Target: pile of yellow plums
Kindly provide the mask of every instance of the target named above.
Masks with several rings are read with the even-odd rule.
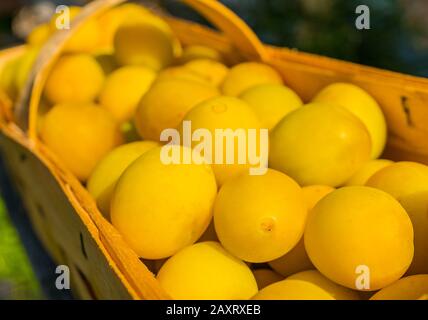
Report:
[[[85,23],[67,42],[64,53],[55,63],[46,82],[39,112],[39,137],[60,162],[82,182],[95,200],[100,211],[122,235],[124,239],[156,276],[164,290],[175,299],[428,299],[428,166],[414,162],[380,159],[387,141],[387,125],[380,106],[368,92],[351,83],[331,83],[305,103],[292,89],[286,86],[280,73],[271,66],[258,62],[247,62],[231,65],[219,51],[200,45],[182,46],[167,23],[144,8],[133,4],[125,4]],[[16,97],[41,46],[54,31],[58,15],[29,35],[27,52],[4,68],[0,78],[2,87],[12,99]],[[220,130],[233,132],[232,144],[216,148],[224,137],[217,134]],[[165,164],[165,158],[178,154],[174,161]],[[174,128],[181,139],[172,142]],[[80,8],[71,8],[72,18],[78,14]],[[206,161],[215,154],[216,162]],[[264,147],[263,132],[269,145]]]

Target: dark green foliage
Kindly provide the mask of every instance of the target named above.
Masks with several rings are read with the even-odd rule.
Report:
[[[409,73],[422,76],[428,76],[428,44],[424,47],[419,45],[418,37],[422,36],[428,43],[428,30],[422,13],[418,20],[407,14],[411,5],[418,1],[419,10],[425,10],[428,17],[428,2],[421,0],[405,1],[401,0],[221,0],[229,7],[244,19],[257,33],[264,42],[275,45],[296,48],[300,50],[387,69]],[[357,30],[355,23],[358,16],[355,12],[358,5],[367,5],[370,9],[371,30]],[[160,4],[167,7],[171,12],[200,22],[204,20],[173,0],[161,0]]]
[[[300,50],[393,70],[428,76],[428,48],[418,48],[415,37],[422,33],[427,31],[416,23],[410,23],[405,14],[406,10],[406,2],[398,0],[253,0],[245,1],[223,0],[223,2],[241,15],[253,28],[265,42],[279,46],[295,48]],[[371,30],[356,30],[355,21],[358,16],[354,11],[360,4],[367,5],[370,9]],[[420,6],[428,12],[428,2]]]

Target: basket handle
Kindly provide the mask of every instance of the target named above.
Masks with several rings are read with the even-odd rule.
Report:
[[[48,41],[42,49],[31,71],[15,107],[15,120],[21,129],[28,132],[28,138],[32,141],[37,141],[37,122],[38,106],[41,99],[44,85],[47,78],[52,67],[62,52],[66,42],[72,35],[86,20],[104,12],[113,7],[122,3],[126,2],[126,0],[95,0],[84,7],[81,12],[73,22],[73,27],[65,32],[57,33]],[[193,8],[219,29],[229,39],[245,58],[262,61],[266,61],[266,53],[263,45],[253,31],[232,11],[216,0],[180,0],[184,3]]]

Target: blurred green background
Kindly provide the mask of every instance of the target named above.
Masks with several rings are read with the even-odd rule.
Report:
[[[428,0],[221,0],[245,20],[257,33],[264,42],[275,45],[295,48],[299,50],[420,76],[428,77]],[[3,201],[0,197],[0,299],[29,299],[52,298],[62,299],[71,298],[66,294],[58,291],[53,287],[54,265],[42,250],[28,225],[19,200],[7,180],[7,174],[2,174],[0,178]],[[0,0],[0,49],[19,44],[31,28],[46,17],[46,12],[51,11],[59,4],[83,4],[87,1]],[[199,16],[174,0],[143,1],[164,8],[175,15],[204,22]],[[371,30],[357,30],[355,23],[357,16],[355,10],[358,5],[367,5],[370,9]]]
[[[21,243],[17,232],[11,223],[5,206],[3,200],[0,199],[0,299],[4,298],[17,299],[33,299],[41,297],[41,293],[40,288],[29,262],[28,258]]]

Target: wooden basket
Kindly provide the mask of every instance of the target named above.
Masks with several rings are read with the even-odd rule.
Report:
[[[69,266],[73,293],[83,299],[169,299],[168,295],[161,288],[153,275],[128,246],[112,225],[103,218],[90,195],[80,183],[48,149],[38,140],[36,132],[37,110],[45,80],[52,66],[61,53],[66,39],[89,17],[100,13],[125,0],[97,0],[85,7],[69,34],[53,37],[44,47],[17,104],[12,112],[11,102],[0,92],[0,148],[7,163],[8,169],[29,213],[31,221],[40,239],[57,263]],[[388,123],[389,135],[387,147],[384,156],[396,160],[412,160],[428,164],[428,80],[363,66],[282,48],[271,47],[261,44],[253,32],[233,13],[215,0],[182,0],[217,26],[221,33],[195,24],[170,17],[166,18],[182,43],[207,45],[220,51],[232,61],[257,60],[271,65],[281,73],[286,84],[297,92],[305,101],[309,101],[317,92],[329,83],[340,81],[352,82],[369,92],[381,105]],[[22,48],[12,48],[1,53],[0,68],[5,61],[19,54]]]

